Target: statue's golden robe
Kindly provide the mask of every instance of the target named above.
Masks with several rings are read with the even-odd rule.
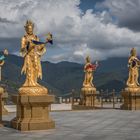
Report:
[[[137,57],[135,56],[130,56],[129,61],[128,59],[129,69],[129,76],[127,82],[127,86],[130,87],[135,87],[139,86],[138,77],[139,79],[139,61]],[[135,62],[135,63],[134,67],[133,64],[131,63]]]
[[[44,46],[45,45],[36,45],[32,43],[32,39],[33,40],[39,41],[39,39],[36,35],[32,34],[34,35],[24,35],[26,36],[22,37],[21,44],[21,54],[24,58],[24,62],[21,73],[27,74],[26,75],[26,79],[24,84],[22,85],[25,86],[39,86],[39,83],[38,85],[37,81],[38,78],[42,79],[42,72],[41,63],[40,59],[43,54],[45,53],[46,49]]]
[[[90,63],[86,63],[84,67],[85,77],[83,84],[83,87],[94,87],[93,82],[92,84],[93,78],[93,69],[91,68],[86,68],[90,65],[93,65]]]

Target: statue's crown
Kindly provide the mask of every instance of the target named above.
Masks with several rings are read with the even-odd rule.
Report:
[[[31,20],[27,20],[25,26],[23,27],[28,28],[26,27],[30,26],[34,27],[34,25],[32,21]]]
[[[136,50],[137,49],[133,48],[131,50],[131,55],[136,55]]]
[[[87,56],[86,59],[86,61],[90,62],[90,56]]]

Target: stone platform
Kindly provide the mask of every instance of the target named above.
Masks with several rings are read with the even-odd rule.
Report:
[[[19,130],[24,131],[38,130],[42,130],[51,129],[55,127],[55,123],[54,122],[49,115],[50,109],[50,104],[54,102],[54,96],[50,95],[44,95],[30,96],[26,95],[18,96],[20,95],[16,95],[14,96],[13,97],[13,101],[17,106],[17,114],[16,116],[11,122],[12,127]]]
[[[140,110],[140,91],[136,92],[124,91],[122,91],[122,96],[124,99],[124,103],[121,107],[122,109],[127,110]]]
[[[2,120],[2,95],[4,91],[4,90],[1,86],[0,89],[0,127],[4,126],[3,125]]]
[[[14,129],[10,128],[8,123],[12,118],[16,116],[15,112],[6,116],[2,116],[6,126],[0,128],[0,140],[53,140],[139,140],[140,138],[140,116],[140,111],[136,111],[116,110],[94,110],[92,111],[73,111],[55,112],[51,112],[50,116],[51,115],[53,119],[56,123],[56,128],[51,130],[43,131],[25,132],[21,132]]]
[[[88,106],[89,108],[89,106],[93,108],[95,104],[95,102],[96,96],[95,98],[96,94],[96,88],[94,87],[83,87],[81,90],[82,104],[83,105]]]
[[[4,107],[6,101],[8,97],[8,93],[7,92],[3,92],[2,97],[2,113],[3,115],[7,115],[8,114],[8,110]]]

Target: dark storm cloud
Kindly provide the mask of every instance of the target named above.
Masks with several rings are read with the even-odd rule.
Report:
[[[3,18],[0,17],[0,23],[5,23],[16,24],[18,22],[7,20],[9,19]]]
[[[112,17],[113,18],[117,21],[117,24],[121,27],[126,27],[132,30],[136,31],[140,31],[140,0],[105,0],[104,2],[100,3],[99,2],[96,6],[97,9],[102,9],[107,8],[108,10],[108,11]]]
[[[133,14],[130,18],[129,16],[127,17],[128,16],[120,18],[119,19],[118,23],[120,27],[126,27],[134,31],[139,32],[140,30],[140,19],[138,18],[140,13],[138,15],[134,15],[133,17]]]

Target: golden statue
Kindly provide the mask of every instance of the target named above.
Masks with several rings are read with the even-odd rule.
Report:
[[[126,85],[127,83],[127,86],[131,88],[135,88],[139,87],[139,81],[138,83],[139,73],[140,61],[137,57],[136,49],[134,48],[133,47],[130,53],[130,56],[128,60],[129,74],[129,75]]]
[[[96,89],[94,85],[93,84],[93,73],[96,69],[98,65],[96,60],[96,64],[92,64],[91,61],[90,57],[88,55],[86,58],[86,63],[84,67],[85,76],[83,84],[83,87],[81,89],[81,100],[82,98],[81,104],[84,105],[88,106],[92,106],[95,101],[95,96],[94,96],[96,93]]]
[[[3,52],[3,55],[0,56],[0,82],[1,80],[1,69],[5,62],[5,58],[8,54],[8,50],[6,48]]]
[[[2,66],[3,66],[5,62],[5,58],[8,54],[8,50],[6,48],[3,52],[3,55],[0,56],[0,82],[2,79],[2,73],[1,75]],[[0,89],[0,94],[4,93],[4,90],[1,86]]]
[[[98,65],[95,65],[91,64],[91,61],[89,56],[87,56],[86,59],[86,63],[84,67],[85,77],[83,84],[83,87],[90,87],[88,88],[94,87],[93,82],[93,71],[95,71],[95,70],[97,66]]]
[[[37,44],[33,43],[35,42],[39,42],[39,38],[33,33],[34,25],[32,22],[33,21],[27,21],[25,27],[24,25],[26,33],[25,34],[22,38],[21,41],[21,48],[20,52],[21,54],[24,58],[24,63],[21,71],[21,75],[23,72],[26,76],[26,79],[24,84],[23,85],[19,90],[19,93],[22,94],[28,94],[30,95],[32,93],[36,95],[37,94],[44,94],[48,93],[48,92],[47,88],[44,87],[39,84],[38,83],[38,78],[42,79],[42,73],[41,60],[40,60],[42,55],[46,52],[45,43]]]

